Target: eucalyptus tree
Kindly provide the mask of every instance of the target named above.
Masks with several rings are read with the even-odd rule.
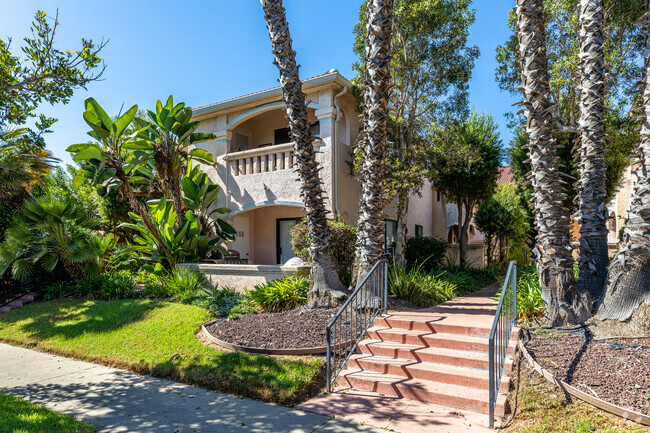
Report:
[[[468,85],[475,60],[479,54],[478,47],[468,45],[469,29],[475,19],[475,13],[471,6],[471,0],[395,0],[390,69],[391,77],[391,91],[389,95],[389,150],[386,154],[387,176],[385,183],[386,196],[388,200],[395,198],[398,230],[395,241],[395,250],[398,258],[402,258],[406,237],[407,219],[410,195],[420,191],[424,184],[426,170],[425,166],[426,132],[429,125],[452,114],[461,119],[467,114],[468,96]],[[354,65],[360,75],[364,73],[366,53],[366,39],[368,19],[367,2],[362,2],[359,11],[359,21],[354,30],[355,36],[354,50],[360,60]],[[362,152],[358,152],[359,163],[355,166],[361,165]]]
[[[537,235],[534,249],[545,308],[545,318],[551,327],[583,320],[590,315],[590,297],[575,284],[573,274],[573,259],[569,239],[570,222],[562,204],[565,198],[558,169],[558,159],[553,131],[553,121],[550,94],[543,0],[517,0],[516,10],[524,101],[522,102],[527,121],[526,128],[531,169],[530,179],[533,189],[533,202]]]
[[[579,209],[580,237],[579,284],[589,291],[593,300],[599,299],[603,292],[607,276],[608,256],[607,231],[606,186],[605,133],[605,69],[603,48],[604,42],[603,28],[604,12],[602,0],[580,0],[580,54],[579,58],[581,83],[579,100],[580,114],[579,122],[581,138],[578,188],[579,192]]]
[[[643,69],[644,78],[640,85],[640,92],[642,101],[640,119],[641,126],[639,143],[636,148],[636,158],[634,166],[635,178],[627,222],[619,248],[609,267],[608,284],[603,298],[598,307],[597,318],[625,321],[629,331],[639,332],[638,326],[645,335],[650,329],[650,325],[647,318],[650,313],[650,240],[648,236],[648,227],[650,227],[650,179],[647,174],[650,170],[650,5],[650,0],[646,0],[646,14],[641,17],[638,24],[645,36],[644,54],[645,58]]]
[[[384,223],[384,201],[385,163],[384,156],[386,149],[391,77],[391,44],[393,36],[393,0],[368,0],[364,68],[364,127],[362,136],[363,162],[361,169],[362,180],[359,210],[354,282],[360,282],[382,257],[385,234]]]
[[[332,253],[329,228],[327,222],[327,211],[324,202],[324,193],[313,144],[314,138],[309,126],[305,96],[302,90],[302,83],[299,77],[299,67],[296,63],[296,54],[292,47],[292,41],[286,16],[286,12],[281,0],[261,0],[273,49],[274,61],[280,76],[279,80],[283,93],[290,130],[294,145],[294,158],[299,179],[306,212],[306,221],[308,226],[312,264],[311,270],[312,278],[308,299],[309,307],[333,306],[341,302],[346,297],[346,291],[338,276],[336,261]]]

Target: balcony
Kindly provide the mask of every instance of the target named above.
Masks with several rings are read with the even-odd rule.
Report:
[[[228,172],[235,176],[248,176],[256,174],[292,170],[294,165],[293,148],[293,143],[285,143],[285,144],[266,146],[248,150],[237,152],[228,153],[224,159],[227,162]],[[315,150],[318,151],[320,143],[316,142],[314,145]]]

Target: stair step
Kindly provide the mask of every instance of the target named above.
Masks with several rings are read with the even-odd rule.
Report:
[[[379,340],[368,339],[360,341],[358,348],[360,353],[414,360],[418,361],[479,369],[489,369],[489,358],[487,352],[475,352],[442,348],[438,347],[425,347],[417,345],[404,344]],[[508,358],[504,366],[504,374],[509,374],[512,369],[512,361]]]
[[[434,333],[457,334],[475,336],[489,336],[491,329],[481,326],[474,326],[451,320],[447,317],[439,315],[428,315],[420,313],[416,315],[401,314],[403,315],[390,315],[382,317],[377,317],[373,323],[374,326],[381,327],[405,330],[424,331]]]
[[[24,301],[23,303],[22,300],[15,300],[4,306],[12,309],[17,308],[18,308],[24,305]]]
[[[462,410],[469,410],[481,413],[489,413],[489,392],[485,390],[418,379],[353,369],[347,369],[341,372],[337,381],[341,385],[419,401],[447,406]],[[503,418],[506,408],[506,396],[502,394],[498,397],[494,415]]]
[[[357,354],[350,357],[349,364],[350,368],[355,368],[384,374],[424,380],[468,387],[489,390],[489,375],[488,370],[476,369],[403,359],[361,354]],[[501,376],[500,391],[507,392],[510,384],[510,379],[506,376]]]

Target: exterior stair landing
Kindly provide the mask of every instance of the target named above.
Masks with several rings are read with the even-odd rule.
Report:
[[[359,390],[365,391],[361,395],[369,396],[373,394],[435,405],[460,414],[468,411],[475,414],[487,414],[489,410],[488,342],[497,303],[491,298],[502,286],[498,283],[471,294],[429,308],[408,312],[399,312],[377,317],[361,343],[337,379],[337,391],[329,395],[318,397],[302,405],[301,409],[352,419],[333,412],[345,407],[345,395],[359,396]],[[506,397],[510,386],[511,356],[515,351],[518,329],[513,328],[509,345],[509,356],[505,363],[495,410],[495,417],[504,417],[507,407]],[[473,417],[480,420],[480,424],[487,425],[487,416]],[[331,405],[333,398],[342,404]]]

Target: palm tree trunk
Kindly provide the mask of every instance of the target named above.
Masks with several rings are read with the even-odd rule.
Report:
[[[647,175],[650,170],[650,0],[646,0],[648,11],[640,20],[638,25],[645,31],[645,47],[644,80],[641,84],[642,110],[639,119],[641,125],[640,140],[636,148],[636,158],[634,163],[636,179],[634,183],[627,223],[617,252],[609,268],[608,284],[603,298],[598,307],[597,318],[620,321],[627,321],[626,326],[634,328],[637,324],[641,329],[634,329],[635,332],[650,333],[650,259],[650,239],[648,232],[650,225],[650,180]]]
[[[289,30],[285,9],[282,4],[282,0],[261,0],[263,7],[275,58],[274,63],[278,68],[291,134],[294,141],[294,156],[301,184],[302,193],[305,205],[312,261],[312,280],[308,300],[309,307],[325,307],[334,306],[341,302],[347,294],[338,276],[336,260],[332,254],[329,228],[327,224],[327,212],[324,203],[322,184],[313,146],[314,139],[309,126],[305,101],[305,95],[302,91],[302,84],[300,80]]]
[[[574,262],[569,240],[566,234],[569,228],[570,222],[564,211],[563,204],[565,194],[561,186],[555,140],[552,128],[552,107],[550,103],[550,94],[543,0],[518,0],[516,9],[524,100],[523,104],[527,121],[526,130],[529,140],[527,148],[530,158],[534,208],[537,233],[535,249],[536,263],[539,272],[547,324],[553,326],[582,321],[589,316],[591,303],[588,294],[575,285],[572,266]]]
[[[579,168],[580,175],[579,186],[580,242],[580,262],[579,284],[589,291],[593,300],[599,299],[602,295],[606,281],[608,264],[606,192],[606,169],[604,136],[605,96],[605,86],[603,44],[603,7],[602,0],[581,0],[580,9],[580,60],[581,80],[580,103],[581,156]]]
[[[361,171],[362,177],[362,190],[360,196],[355,270],[356,274],[352,280],[361,281],[375,263],[382,258],[385,234],[384,225],[384,181],[386,168],[384,157],[387,140],[387,122],[389,114],[390,66],[393,17],[393,0],[367,0],[366,52],[364,69],[367,81],[364,94],[364,136],[363,149],[364,159]]]

